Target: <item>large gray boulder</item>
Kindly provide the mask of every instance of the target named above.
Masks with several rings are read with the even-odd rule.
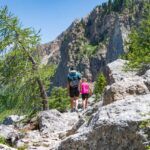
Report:
[[[133,77],[136,75],[136,72],[132,71],[125,71],[125,64],[129,62],[128,61],[120,59],[118,59],[116,60],[111,63],[107,64],[106,69],[105,75],[106,75],[107,80],[108,84],[110,84],[123,80],[124,78]]]
[[[119,100],[123,99],[127,96],[132,95],[142,95],[150,93],[148,88],[145,83],[145,81],[142,77],[136,76],[132,77],[125,78],[120,81],[119,81],[107,86],[104,92],[104,97],[103,104],[105,105],[113,102]]]
[[[70,113],[63,113],[63,114],[56,110],[51,110],[47,111],[44,111],[40,113],[38,117],[39,127],[40,131],[44,133],[49,133],[60,132],[65,131],[71,129],[71,128],[78,120],[78,116],[75,112],[74,114]]]
[[[35,150],[33,149],[40,150],[54,150],[55,148],[61,140],[61,139],[65,137],[69,134],[75,130],[72,129],[78,130],[77,129],[72,127],[76,127],[75,124],[78,124],[77,128],[78,128],[79,125],[80,127],[78,115],[77,113],[60,113],[59,111],[55,110],[49,110],[47,111],[43,111],[39,113],[38,118],[38,122],[39,130],[28,130],[23,138],[19,139],[17,142],[16,146],[19,147],[23,146],[24,145],[28,145],[28,149],[31,150]]]
[[[123,99],[127,96],[132,95],[142,95],[150,93],[150,72],[148,69],[146,72],[143,76],[139,76],[136,71],[125,71],[125,66],[127,62],[128,61],[124,60],[119,59],[107,65],[107,69],[106,70],[108,86],[105,89],[104,93],[104,97],[103,104],[105,105],[113,102],[119,100]]]
[[[87,127],[85,125],[84,127],[80,129],[78,133],[69,137],[63,141],[61,143],[58,148],[58,150],[136,150],[145,150],[145,145],[143,144],[147,142],[150,140],[142,128],[139,127],[142,121],[147,120],[145,119],[150,119],[150,94],[146,94],[148,95],[135,96],[131,96],[127,97],[123,100],[117,101],[111,104],[101,107],[93,118],[92,118]],[[149,127],[146,131],[150,131]]]

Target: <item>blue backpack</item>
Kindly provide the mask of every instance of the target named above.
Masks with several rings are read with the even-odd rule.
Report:
[[[80,73],[76,72],[70,72],[68,75],[68,80],[71,88],[72,87],[78,87],[80,79],[81,79],[81,77]]]

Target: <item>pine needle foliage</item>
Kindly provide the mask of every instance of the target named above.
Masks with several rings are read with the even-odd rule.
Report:
[[[23,28],[19,21],[19,19],[9,12],[7,7],[5,7],[0,9],[0,111],[7,109],[13,109],[15,108],[23,112],[27,112],[34,109],[41,109],[45,110],[49,108],[48,105],[48,99],[47,92],[49,85],[50,81],[50,77],[52,77],[54,73],[55,67],[46,65],[48,66],[41,65],[41,59],[37,52],[37,47],[40,43],[40,37],[38,32],[31,28]]]
[[[66,88],[58,87],[54,87],[51,93],[51,95],[49,99],[49,104],[50,108],[60,110],[58,111],[63,112],[67,111],[68,107],[69,109],[70,103],[70,99],[68,95],[67,89]]]
[[[129,47],[129,51],[127,55],[123,56],[130,62],[127,65],[127,69],[140,69],[144,67],[149,64],[150,64],[150,5],[146,5],[147,9],[145,10],[147,10],[145,18],[140,24],[138,28],[134,28],[129,36],[129,42],[127,42],[127,46]]]
[[[106,84],[106,79],[103,73],[100,73],[97,78],[94,88],[94,93],[96,96],[96,101],[99,99],[102,94],[107,83]]]

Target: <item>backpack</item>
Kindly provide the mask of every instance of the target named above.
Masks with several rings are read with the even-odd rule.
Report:
[[[70,87],[78,87],[79,83],[79,81],[81,78],[79,73],[75,72],[70,72],[68,75],[68,80],[70,84]]]

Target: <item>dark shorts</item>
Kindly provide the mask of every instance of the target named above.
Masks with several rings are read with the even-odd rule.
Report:
[[[70,88],[70,97],[79,97],[79,91],[78,87],[73,87],[75,88]]]
[[[89,98],[89,94],[82,94],[82,100],[88,99]]]

